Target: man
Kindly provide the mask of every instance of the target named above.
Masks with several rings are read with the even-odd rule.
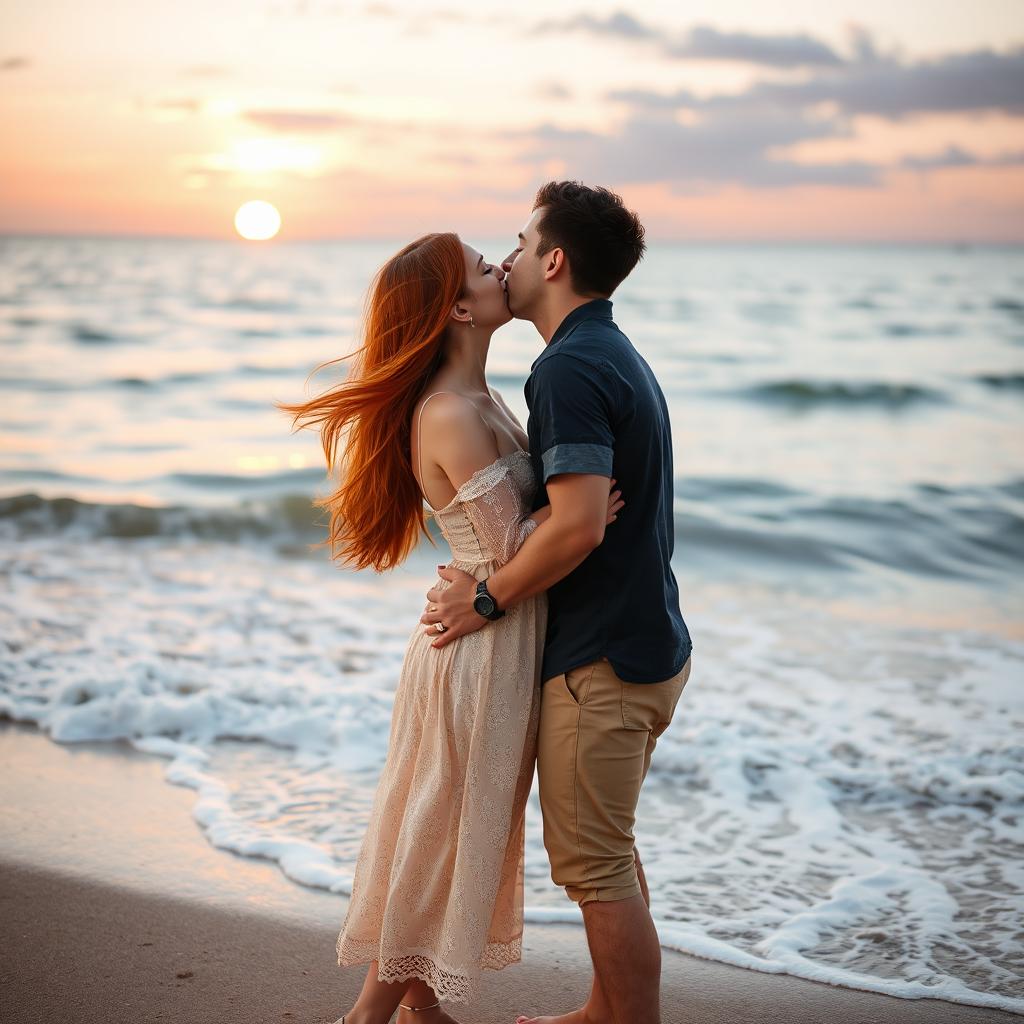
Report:
[[[581,908],[595,972],[586,1005],[565,1016],[535,1018],[541,1024],[658,1024],[661,952],[632,830],[638,797],[657,739],[670,722],[691,668],[691,639],[679,610],[678,587],[670,566],[674,543],[672,446],[668,407],[652,370],[613,321],[610,295],[644,255],[644,227],[613,192],[572,182],[552,182],[540,188],[516,249],[504,262],[511,313],[533,322],[546,343],[526,383],[530,450],[540,487],[534,508],[550,503],[551,517],[529,536],[513,559],[479,585],[460,570],[440,570],[450,588],[430,591],[422,623],[447,627],[432,643],[437,648],[481,627],[506,608],[543,590],[548,591],[548,622],[543,665],[538,771],[545,843],[554,879]],[[606,527],[610,480],[616,480],[626,505]]]

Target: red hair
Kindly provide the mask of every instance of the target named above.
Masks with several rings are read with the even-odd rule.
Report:
[[[333,556],[360,569],[370,566],[379,572],[399,565],[414,547],[421,532],[428,536],[421,491],[411,469],[411,418],[415,404],[442,361],[444,337],[452,306],[467,290],[463,244],[455,233],[430,233],[414,241],[390,258],[375,275],[365,308],[364,346],[345,358],[357,357],[345,382],[306,403],[274,405],[294,415],[293,425],[304,418],[303,426],[319,423],[329,473],[335,468],[340,441],[339,487],[330,495],[313,503],[330,511],[329,536]],[[331,360],[316,369],[340,360]]]

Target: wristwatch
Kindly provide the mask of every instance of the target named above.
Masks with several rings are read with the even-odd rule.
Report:
[[[474,609],[482,616],[492,621],[496,620],[505,615],[505,611],[499,609],[493,596],[487,591],[486,579],[478,582],[476,589],[476,595],[473,602]]]

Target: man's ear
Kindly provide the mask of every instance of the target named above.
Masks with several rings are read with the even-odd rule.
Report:
[[[545,276],[548,280],[557,275],[565,264],[565,256],[564,251],[560,248],[556,247],[550,251],[547,257],[547,263],[545,269]]]

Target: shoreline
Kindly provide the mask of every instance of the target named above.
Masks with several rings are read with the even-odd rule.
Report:
[[[365,967],[339,968],[333,948],[347,902],[342,896],[305,888],[287,879],[274,862],[236,855],[211,847],[191,813],[196,793],[163,780],[166,759],[136,751],[125,743],[58,744],[32,726],[0,722],[0,781],[6,814],[0,841],[0,894],[3,898],[4,1002],[11,1023],[71,1018],[84,1024],[94,1021],[219,1022],[303,1021],[331,1024],[347,1009],[361,985]],[[748,970],[663,949],[663,1022],[830,1024],[877,1022],[960,1024],[1019,1020],[1014,1013],[931,999],[906,999]],[[563,1012],[580,1004],[588,989],[590,963],[579,925],[526,923],[523,962],[499,972],[485,972],[480,997],[468,1004],[449,1004],[454,1016],[468,1024],[509,1024],[517,1013]]]

